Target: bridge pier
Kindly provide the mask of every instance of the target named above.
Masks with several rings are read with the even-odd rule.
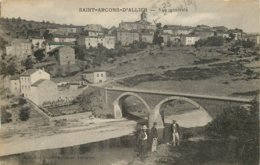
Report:
[[[123,117],[122,112],[122,110],[119,104],[118,103],[114,103],[113,106],[114,110],[113,108],[114,112],[114,118],[117,119],[122,118]]]
[[[161,114],[160,116],[159,112],[155,111],[151,111],[150,115],[149,113],[148,122],[149,128],[152,128],[154,122],[158,123],[157,124],[157,128],[164,128],[164,125],[162,121]]]

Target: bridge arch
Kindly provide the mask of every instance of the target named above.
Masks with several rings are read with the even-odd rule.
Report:
[[[160,118],[161,118],[160,111],[161,108],[163,104],[173,100],[179,100],[187,102],[193,105],[199,109],[201,111],[206,112],[202,114],[206,114],[208,118],[208,119],[209,120],[205,121],[206,123],[211,121],[211,117],[209,116],[207,111],[199,104],[195,101],[191,99],[184,97],[175,96],[171,96],[169,97],[168,97],[162,100],[156,105],[154,109],[155,115],[156,117],[157,115],[157,119]]]
[[[130,96],[133,96],[142,102],[145,107],[146,112],[149,114],[150,114],[151,110],[149,105],[147,103],[142,97],[135,93],[131,92],[127,92],[123,93],[119,96],[117,98],[113,103],[114,111],[114,117],[117,118],[121,118],[123,117],[122,112],[122,100],[123,100]]]

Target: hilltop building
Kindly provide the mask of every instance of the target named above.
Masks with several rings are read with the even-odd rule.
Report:
[[[127,46],[135,41],[140,41],[140,36],[139,32],[135,31],[117,31],[117,41],[120,41],[123,46]]]
[[[149,33],[141,33],[141,41],[147,43],[153,43],[153,40],[154,34],[152,33],[147,32]]]
[[[98,46],[100,44],[107,48],[108,49],[113,49],[115,48],[115,44],[116,40],[115,36],[98,36],[94,37],[92,36],[89,36],[85,37],[85,45],[88,50],[90,47],[94,47],[93,48]]]
[[[88,24],[84,27],[84,31],[97,31],[101,32],[103,28],[102,25],[98,24]]]
[[[199,30],[194,30],[191,34],[195,35],[200,37],[200,39],[206,39],[210,37],[212,37],[216,34],[213,33],[215,32],[209,29],[201,29]]]
[[[188,26],[172,25],[165,25],[166,27],[163,31],[163,33],[171,34],[172,35],[187,35],[191,33],[194,29],[193,27]]]
[[[131,30],[135,30],[140,31],[144,29],[146,29],[155,30],[156,28],[157,27],[153,24],[147,21],[147,14],[144,10],[141,14],[141,19],[139,21],[131,22],[121,22],[119,25],[119,29],[124,30],[130,31]]]

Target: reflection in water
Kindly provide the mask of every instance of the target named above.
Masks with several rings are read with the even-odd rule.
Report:
[[[109,165],[116,162],[121,161],[130,161],[135,155],[133,147],[134,145],[134,139],[132,135],[122,137],[94,143],[86,144],[78,146],[57,149],[38,151],[8,156],[1,158],[0,161],[1,165],[43,165],[81,165],[85,164],[100,165]]]
[[[71,147],[31,152],[9,156],[0,158],[0,164],[3,165],[125,165],[133,160],[137,156],[136,150],[135,135],[129,135],[123,137],[87,144]],[[174,150],[168,155],[164,155],[164,158],[171,160],[172,156],[176,160],[175,164],[180,165],[204,164],[208,161],[210,165],[215,160],[216,165],[224,160],[224,158],[229,159],[229,156],[236,161],[236,149],[239,144],[233,145],[234,141],[230,140],[213,140],[200,138],[196,138],[185,133],[192,131],[198,132],[200,128],[198,130],[182,128],[182,137],[181,146],[177,148],[170,147],[170,150]],[[159,143],[167,143],[170,139],[169,129],[170,123],[166,124],[164,129],[158,129],[159,138]],[[179,155],[178,159],[173,155],[175,154]],[[192,160],[192,162],[187,162],[187,160]],[[168,162],[168,165],[172,164],[172,162]],[[230,146],[236,146],[231,149]],[[191,139],[193,140],[186,140]]]

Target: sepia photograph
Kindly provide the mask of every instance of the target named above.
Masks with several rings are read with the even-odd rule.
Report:
[[[259,133],[260,50],[260,0],[254,0],[0,0],[0,152],[0,165],[260,165]]]

